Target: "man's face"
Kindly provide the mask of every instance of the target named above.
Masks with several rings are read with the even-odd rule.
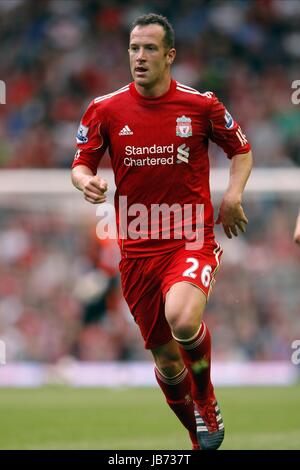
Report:
[[[133,78],[137,85],[147,88],[151,88],[161,81],[165,79],[169,72],[169,68],[175,57],[175,49],[166,49],[164,43],[164,37],[165,33],[163,27],[157,24],[152,24],[145,26],[136,26],[132,31],[130,37],[129,51],[130,67]]]

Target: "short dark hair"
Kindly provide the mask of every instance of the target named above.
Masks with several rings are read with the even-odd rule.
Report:
[[[133,29],[137,26],[146,26],[152,24],[157,24],[162,26],[164,30],[165,34],[164,39],[164,44],[167,49],[174,48],[175,38],[174,30],[172,26],[169,22],[167,18],[158,14],[150,13],[145,15],[139,16],[134,22],[131,27],[130,32],[131,33]]]

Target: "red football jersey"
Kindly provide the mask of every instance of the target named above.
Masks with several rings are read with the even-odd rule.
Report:
[[[137,257],[157,255],[184,245],[187,240],[195,240],[196,229],[201,232],[204,242],[214,241],[213,228],[214,224],[213,209],[210,196],[208,147],[209,139],[221,146],[229,158],[235,155],[246,153],[250,150],[250,146],[239,126],[223,105],[212,92],[203,93],[172,80],[169,89],[164,95],[154,98],[147,98],[140,95],[132,83],[113,93],[96,98],[91,102],[82,119],[77,134],[77,150],[72,168],[78,165],[87,165],[95,175],[101,158],[108,147],[116,182],[115,204],[119,246],[123,257]]]

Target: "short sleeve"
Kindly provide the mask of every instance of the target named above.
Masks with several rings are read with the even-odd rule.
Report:
[[[210,127],[209,138],[224,150],[228,157],[228,158],[232,158],[234,155],[246,153],[250,151],[251,147],[245,135],[238,124],[234,119],[229,112],[213,93],[209,93],[211,97],[208,101],[208,118],[210,122]]]
[[[89,105],[81,120],[76,137],[77,151],[73,161],[72,168],[79,165],[84,165],[90,168],[93,173],[96,174],[99,163],[108,146],[105,129],[105,120],[102,109],[92,101]]]

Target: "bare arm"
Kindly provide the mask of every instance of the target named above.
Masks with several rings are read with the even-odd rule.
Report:
[[[78,189],[82,191],[86,200],[91,203],[94,204],[102,203],[106,201],[106,197],[105,193],[107,190],[107,181],[101,178],[97,175],[93,175],[92,171],[88,167],[84,165],[78,165],[72,169],[71,177],[73,185]]]
[[[238,229],[245,233],[245,226],[248,222],[242,207],[242,195],[247,181],[251,172],[252,166],[252,153],[251,151],[245,154],[238,154],[232,157],[230,169],[230,178],[229,185],[224,195],[220,208],[216,223],[219,224],[221,223],[228,238],[232,238],[232,234],[238,236]]]
[[[300,210],[299,212],[296,223],[294,234],[294,242],[300,245]]]

